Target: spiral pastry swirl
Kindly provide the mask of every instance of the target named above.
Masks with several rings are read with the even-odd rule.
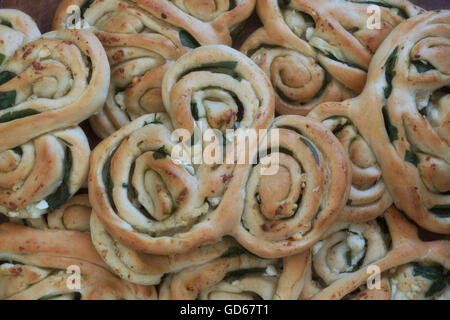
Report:
[[[7,223],[0,226],[0,299],[21,300],[54,300],[81,299],[85,300],[140,299],[156,299],[157,295],[155,288],[151,286],[140,286],[126,282],[113,275],[98,255],[91,243],[88,234],[74,231],[58,230],[39,230],[15,224]],[[78,267],[80,272],[79,285],[78,289],[72,272],[70,268]]]
[[[19,219],[10,218],[10,222],[20,223],[38,229],[50,229],[69,230],[83,232],[90,232],[90,218],[92,209],[87,194],[79,194],[72,197],[59,208],[56,210],[45,215],[40,216],[39,218]]]
[[[275,37],[264,28],[260,28],[253,33],[244,43],[240,49],[245,54],[249,56],[258,66],[262,68],[269,77],[274,88],[276,96],[276,111],[281,114],[294,114],[305,115],[321,102],[332,101],[341,101],[354,96],[360,89],[361,83],[365,82],[366,74],[362,70],[340,66],[336,62],[332,63],[316,54],[313,48],[307,45],[299,47],[286,41],[283,37]],[[329,72],[329,68],[338,73],[340,77]]]
[[[389,237],[392,242],[386,255],[369,264],[376,266],[381,275],[383,284],[380,288],[385,291],[381,298],[398,299],[448,299],[450,290],[448,286],[450,264],[450,242],[446,240],[430,241],[424,242],[419,238],[417,227],[409,222],[396,208],[391,206],[384,215],[389,232]],[[333,282],[327,286],[312,291],[308,280],[305,281],[305,288],[311,289],[302,292],[302,296],[312,295],[314,299],[340,299],[354,296],[353,294],[360,286],[364,286],[373,272],[367,268],[363,267]],[[362,298],[372,290],[360,293],[356,298]]]
[[[164,300],[191,300],[195,299],[204,300],[253,300],[257,299],[272,300],[290,300],[297,299],[303,285],[301,274],[306,266],[304,254],[296,255],[280,259],[262,259],[252,255],[236,243],[220,256],[198,266],[186,268],[178,272],[167,275],[160,286],[159,293],[159,299]]]
[[[377,222],[374,220],[369,222],[357,223],[339,222],[333,225],[327,232],[322,239],[313,246],[311,250],[311,260],[309,265],[309,269],[305,272],[305,286],[300,299],[309,299],[316,294],[337,280],[345,277],[359,269],[365,268],[375,261],[379,260],[387,254],[388,248],[385,240],[385,236]]]
[[[36,138],[24,144],[0,153],[0,212],[12,218],[26,219],[37,218],[47,213],[58,209],[77,192],[86,180],[88,172],[88,162],[90,150],[86,136],[80,127],[51,132]]]
[[[337,139],[321,124],[299,116],[289,116],[277,118],[270,129],[280,129],[280,168],[275,176],[260,176],[260,165],[236,165],[229,177],[226,164],[222,175],[212,172],[209,165],[194,167],[179,160],[174,154],[175,144],[171,138],[171,126],[166,114],[151,114],[137,119],[102,142],[92,153],[89,189],[92,205],[98,219],[99,240],[106,248],[98,250],[102,253],[106,249],[113,252],[111,259],[122,265],[123,276],[132,276],[132,263],[117,260],[114,255],[123,248],[122,256],[131,255],[135,252],[153,255],[170,255],[186,253],[202,245],[216,242],[225,235],[231,235],[250,252],[266,258],[276,258],[299,253],[312,246],[320,238],[336,219],[347,199],[350,179],[348,161]],[[119,251],[110,249],[124,245]]]
[[[226,129],[267,128],[274,114],[274,99],[270,82],[264,73],[247,57],[234,49],[220,45],[200,47],[190,52],[179,59],[169,69],[164,77],[162,90],[163,102],[172,120],[174,127],[188,130],[192,135],[197,128],[200,132],[206,129],[215,129],[224,133]]]
[[[180,56],[179,52],[170,41],[159,35],[147,34],[132,35],[95,32],[97,36],[101,41],[107,53],[111,68],[111,81],[105,106],[100,113],[90,118],[91,126],[98,136],[105,138],[131,121],[145,114],[165,111],[161,95],[161,86],[163,77],[170,64]]]
[[[162,278],[167,274],[181,271],[186,268],[201,265],[209,261],[217,258],[221,256],[231,248],[238,246],[232,239],[226,238],[219,242],[209,245],[204,245],[192,251],[183,254],[167,255],[151,255],[126,247],[112,237],[105,228],[95,212],[91,218],[91,236],[93,244],[105,262],[121,278],[133,283],[146,285],[159,284]]]
[[[0,9],[0,66],[21,46],[26,43],[34,40],[40,37],[41,34],[36,24],[30,16],[20,11],[12,9]]]
[[[175,1],[159,0],[134,0],[130,1],[120,0],[63,0],[58,9],[54,22],[54,28],[67,27],[73,25],[73,11],[70,6],[76,5],[80,8],[79,14],[82,21],[81,26],[88,28],[92,26],[108,32],[129,34],[144,33],[158,33],[169,39],[179,48],[183,50],[209,44],[223,44],[231,46],[233,36],[241,30],[244,22],[251,14],[255,6],[256,0],[236,0],[205,1],[179,0]]]
[[[265,27],[256,31],[244,44],[241,50],[254,59],[270,77],[277,94],[277,111],[281,114],[296,114],[305,115],[319,103],[329,101],[341,101],[360,93],[364,87],[368,67],[373,54],[386,36],[402,21],[424,11],[407,1],[343,1],[327,0],[313,1],[301,0],[285,1],[264,0],[257,2],[257,12]],[[368,28],[368,7],[375,4],[380,11],[380,27]]]
[[[107,46],[112,42],[116,42],[122,37],[142,35],[147,36],[156,36],[155,39],[161,38],[171,42],[181,50],[187,51],[189,47],[184,47],[181,42],[178,32],[174,26],[171,26],[138,5],[130,1],[116,0],[62,0],[58,8],[53,23],[53,29],[57,29],[79,27],[88,29],[100,35],[100,38],[104,38],[103,44]],[[136,39],[136,36],[129,39]],[[77,6],[79,10],[74,10]],[[115,35],[119,39],[114,39]]]
[[[173,64],[166,73],[163,80],[162,93],[163,101],[175,129],[183,129],[188,136],[184,137],[184,142],[190,141],[193,147],[189,156],[192,163],[197,164],[198,160],[197,146],[202,146],[205,151],[202,156],[199,172],[210,181],[205,186],[205,191],[213,202],[223,194],[224,187],[233,177],[234,162],[243,163],[235,158],[240,157],[242,153],[249,154],[248,150],[238,150],[236,142],[240,133],[252,131],[257,133],[259,129],[266,129],[274,116],[274,99],[273,90],[268,79],[262,70],[257,67],[253,61],[241,53],[231,48],[220,45],[213,45],[198,48],[184,55]],[[222,147],[222,154],[214,157],[214,164],[204,158],[208,147],[214,145]],[[211,144],[207,141],[212,131]],[[229,135],[230,130],[237,134]],[[209,189],[210,184],[215,185]]]
[[[126,124],[144,114],[165,111],[161,96],[161,83],[165,72],[170,64],[189,49],[180,43],[177,31],[166,26],[158,20],[153,19],[151,15],[141,8],[126,1],[97,1],[81,3],[73,0],[61,2],[54,24],[55,29],[66,27],[70,19],[71,5],[81,5],[83,27],[88,27],[98,37],[106,51],[111,69],[111,81],[105,106],[101,112],[90,118],[91,127],[99,137],[105,138]]]
[[[0,144],[0,152],[13,148],[51,131],[72,126],[82,121],[99,110],[105,101],[109,80],[109,67],[105,53],[100,43],[94,35],[87,31],[69,30],[62,30],[48,33],[39,39],[28,43],[18,49],[0,66]]]
[[[231,227],[238,204],[233,202],[234,192],[226,193],[227,189],[236,190],[234,179],[227,174],[228,165],[224,165],[224,169],[218,168],[212,176],[209,168],[200,167],[196,168],[176,157],[175,147],[179,145],[177,140],[172,139],[172,127],[167,114],[152,114],[136,119],[99,144],[92,154],[89,187],[91,204],[99,219],[113,239],[136,251],[156,255],[169,255],[188,252],[205,243],[213,243],[228,232]]]
[[[396,206],[423,228],[434,232],[446,234],[450,233],[449,205],[450,199],[449,191],[450,186],[449,133],[450,101],[448,91],[450,80],[450,68],[445,57],[449,50],[450,26],[450,11],[427,12],[409,20],[391,33],[375,55],[369,71],[368,83],[361,95],[354,99],[343,102],[341,106],[329,103],[315,114],[322,120],[336,113],[348,117],[367,147],[359,149],[360,157],[376,159],[381,170],[383,180]]]
[[[359,128],[349,119],[353,119],[351,111],[344,103],[325,103],[320,105],[308,114],[308,117],[321,121],[326,127],[330,129],[339,140],[343,146],[350,159],[352,168],[352,177],[351,188],[349,198],[341,214],[340,219],[349,222],[363,222],[372,220],[381,215],[393,202],[382,176],[383,172],[369,144],[360,133]]]
[[[279,131],[277,139],[268,141],[260,147],[260,156],[257,165],[237,168],[235,174],[242,177],[242,195],[243,209],[239,225],[236,231],[236,237],[241,244],[252,252],[262,257],[281,257],[301,252],[313,245],[336,220],[348,197],[350,177],[350,166],[341,145],[331,132],[318,122],[299,116],[292,115],[278,117],[271,124],[268,135],[275,130]],[[269,157],[274,158],[278,168],[271,174],[264,174],[262,170],[265,166]],[[265,148],[271,151],[264,154]]]

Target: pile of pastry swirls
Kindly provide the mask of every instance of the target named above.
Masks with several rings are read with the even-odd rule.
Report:
[[[450,10],[426,11],[405,0],[289,0],[229,0],[209,1],[173,0],[63,0],[57,10],[52,31],[42,35],[31,17],[14,9],[0,9],[0,212],[10,220],[0,225],[0,299],[447,299],[450,295]],[[255,10],[263,25],[246,39],[239,51],[231,47]],[[85,120],[102,141],[96,145],[92,136],[88,138],[79,124]],[[244,149],[236,147],[239,133],[245,133]]]

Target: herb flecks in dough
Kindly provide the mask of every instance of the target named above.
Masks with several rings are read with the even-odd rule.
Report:
[[[184,30],[181,30],[179,33],[179,37],[182,44],[186,47],[188,47],[194,49],[200,46],[199,42],[188,32]]]
[[[440,266],[425,266],[415,263],[414,266],[414,276],[421,276],[429,280],[432,280],[433,282],[425,294],[425,297],[430,297],[446,288],[447,285],[450,284],[450,277],[447,270],[446,270]]]
[[[312,145],[310,141],[309,141],[303,137],[300,137],[300,139],[312,152],[314,156],[315,160],[318,165],[320,165],[320,159],[318,154],[316,150],[313,145]]]
[[[29,116],[38,114],[41,113],[33,109],[23,109],[25,110],[20,110],[7,113],[1,116],[0,117],[0,123],[8,122],[11,121]]]
[[[16,99],[16,91],[14,90],[10,91],[4,92],[0,92],[0,110],[6,109],[11,107],[14,106]]]
[[[64,173],[61,185],[58,188],[55,192],[46,198],[47,204],[48,202],[50,212],[54,211],[61,207],[71,196],[69,188],[69,184],[70,172],[72,164],[72,157],[71,153],[70,148],[66,148],[64,164]]]
[[[414,61],[413,64],[418,72],[420,73],[424,73],[428,71],[436,69],[432,65],[427,62],[418,61]]]
[[[220,61],[218,62],[206,63],[201,65],[200,68],[221,68],[233,70],[237,67],[238,62],[234,61]]]
[[[398,139],[398,129],[393,125],[392,125],[388,111],[385,106],[382,110],[384,120],[385,128],[391,142],[392,143]]]
[[[437,205],[433,207],[430,209],[428,210],[430,211],[434,214],[441,218],[446,218],[450,217],[450,204],[446,204],[448,205]]]
[[[8,71],[4,71],[0,73],[0,85],[2,85],[7,82],[16,77],[16,74],[12,72]]]
[[[167,157],[168,157],[168,155],[167,151],[166,151],[164,146],[160,147],[160,148],[153,152],[153,158],[156,160],[163,159]]]
[[[387,85],[384,91],[385,98],[388,99],[392,91],[392,81],[396,74],[395,69],[397,58],[398,47],[396,47],[391,54],[387,60],[385,66],[385,74]]]
[[[406,150],[405,152],[405,156],[404,160],[411,163],[415,166],[417,167],[418,163],[419,165],[420,160],[417,155],[409,150]]]

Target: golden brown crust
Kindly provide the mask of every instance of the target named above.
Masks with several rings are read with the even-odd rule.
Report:
[[[100,258],[92,245],[88,234],[73,231],[59,230],[39,230],[15,224],[8,223],[0,225],[0,278],[1,287],[0,294],[0,299],[71,299],[76,298],[75,293],[79,293],[82,299],[156,299],[156,290],[152,287],[141,286],[130,284],[114,276]],[[70,288],[67,282],[72,280],[71,276],[72,272],[67,271],[72,266],[78,266],[81,273],[80,288]]]
[[[117,37],[117,40],[128,35],[144,35],[148,36],[155,35],[160,35],[171,42],[181,50],[187,50],[180,42],[178,31],[174,27],[169,25],[159,18],[135,4],[129,1],[116,0],[96,1],[89,2],[86,0],[63,0],[57,9],[53,23],[53,29],[56,30],[73,26],[73,16],[75,12],[73,6],[79,6],[80,18],[79,25],[75,25],[76,27],[87,28],[100,33],[102,37],[109,36],[103,39],[105,44],[115,40],[113,36]]]
[[[207,163],[197,166],[180,162],[183,159],[171,159],[170,155],[179,145],[173,139],[173,128],[166,114],[151,114],[137,119],[101,143],[96,149],[91,160],[91,169],[90,189],[93,208],[112,237],[130,248],[150,254],[164,255],[187,252],[205,243],[215,242],[232,229],[239,211],[239,203],[232,200],[236,191],[233,180],[234,162],[216,166]],[[197,127],[200,133],[209,128],[224,131],[229,128],[245,129],[250,128],[266,128],[273,116],[274,102],[269,81],[250,59],[237,51],[225,46],[205,46],[192,51],[181,58],[168,69],[163,82],[163,99],[176,129],[186,129],[191,135]],[[112,205],[105,193],[106,187],[102,177],[105,170],[110,172],[112,183]],[[136,191],[130,197],[136,199],[134,203],[126,199],[127,189]],[[196,103],[197,111],[193,113],[191,99]],[[144,207],[151,217],[141,213]],[[210,89],[213,81],[218,88]],[[111,162],[110,170],[107,164],[109,157]],[[186,94],[185,87],[192,94]],[[229,221],[223,224],[222,218]]]
[[[134,283],[143,284],[158,284],[164,275],[173,272],[177,272],[185,268],[199,265],[216,258],[222,255],[230,248],[237,245],[234,240],[228,239],[209,245],[205,245],[184,254],[168,255],[151,255],[128,248],[113,239],[102,224],[100,220],[94,212],[91,219],[91,235],[93,244],[103,259],[117,275],[126,280]]]
[[[318,294],[323,290],[339,279],[345,278],[353,273],[357,270],[364,269],[386,255],[388,251],[386,240],[387,235],[383,234],[378,223],[374,221],[359,223],[351,223],[339,222],[333,225],[326,233],[323,238],[312,247],[311,252],[311,257],[305,272],[305,285],[300,297],[302,299],[309,299]],[[383,284],[383,289],[377,290],[360,290],[353,298],[357,299],[371,296],[383,298],[387,284]]]
[[[129,122],[144,114],[165,111],[161,97],[161,85],[164,74],[170,64],[189,49],[180,43],[178,31],[153,16],[138,6],[126,1],[108,0],[110,1],[96,1],[90,4],[89,8],[83,10],[81,27],[88,28],[97,36],[106,51],[111,69],[111,81],[106,102],[102,110],[90,118],[90,124],[96,134],[102,138],[105,138]],[[76,5],[82,6],[86,2],[70,0],[61,2],[54,23],[54,28],[67,27],[67,22],[71,15],[71,6]]]
[[[108,56],[111,68],[111,81],[105,106],[100,113],[90,118],[91,127],[100,137],[105,138],[126,124],[144,114],[159,112],[166,112],[161,97],[161,86],[163,77],[168,68],[181,54],[172,43],[160,35],[148,34],[136,35],[116,34],[101,32],[96,32],[97,37],[101,40]]]
[[[400,267],[418,263],[426,265],[440,265],[447,271],[450,267],[450,242],[444,240],[424,242],[419,239],[417,227],[412,224],[394,207],[390,207],[386,213],[385,216],[392,242],[391,248],[387,254],[382,258],[372,262],[371,265],[379,268],[380,273],[387,272],[385,276],[389,276],[391,285],[396,283],[391,280],[395,277],[387,271]],[[340,299],[352,292],[360,286],[365,284],[369,277],[373,275],[373,272],[364,267],[354,272],[347,276],[337,280],[313,296],[313,299],[318,299],[322,300],[331,299]],[[419,297],[412,292],[406,297],[412,299]],[[393,288],[391,298],[398,298]],[[407,282],[409,289],[413,281],[409,278]],[[401,295],[400,299],[406,298]],[[407,276],[402,274],[402,278]],[[430,288],[425,288],[425,291]]]
[[[226,0],[214,1],[204,1],[200,3],[198,1],[186,0],[169,1],[145,0],[133,0],[136,4],[150,12],[157,17],[165,15],[164,21],[174,25],[187,31],[202,45],[213,44],[220,44],[231,45],[232,43],[230,32],[242,22],[250,16],[256,4],[256,0],[248,0],[240,1],[233,9],[230,5],[230,2]]]
[[[293,225],[289,227],[290,222],[269,218],[263,229],[258,225],[256,234],[253,227],[247,231],[240,222],[256,224],[258,220],[249,217],[244,208],[245,196],[253,198],[255,194],[245,189],[251,166],[243,165],[221,165],[226,168],[231,168],[231,175],[220,175],[221,171],[210,173],[210,166],[202,164],[197,169],[172,157],[175,145],[170,138],[172,130],[165,114],[152,114],[135,120],[104,141],[94,150],[91,160],[91,169],[89,183],[90,197],[94,210],[110,235],[115,239],[130,249],[150,254],[165,255],[184,253],[196,248],[202,244],[214,242],[225,235],[231,234],[249,250],[263,257],[279,257],[300,252],[313,245],[335,220],[346,201],[348,193],[349,165],[341,146],[331,132],[318,123],[299,116],[287,116],[276,119],[272,128],[291,127],[283,130],[291,138],[282,142],[282,147],[290,150],[293,142],[296,148],[293,152],[304,168],[305,188],[304,200],[298,211],[291,212],[293,223],[305,224],[301,229]],[[290,210],[296,200],[288,199],[289,205],[285,210]],[[216,186],[222,189],[218,194],[210,194]],[[302,137],[291,128],[302,131]],[[218,197],[218,202],[212,201],[211,196]],[[144,207],[148,216],[142,214]],[[294,186],[301,181],[293,181]],[[297,193],[292,196],[298,200]],[[282,230],[277,230],[277,224]]]
[[[360,86],[366,81],[366,73],[362,70],[334,62],[330,59],[319,57],[312,47],[298,47],[296,43],[290,43],[282,37],[275,37],[264,28],[260,28],[253,33],[244,43],[240,49],[245,54],[252,58],[265,72],[270,78],[275,91],[276,99],[276,111],[281,114],[294,114],[305,115],[321,102],[332,101],[341,101],[354,96],[362,88],[348,89],[352,84]],[[333,66],[348,77],[344,83],[331,75],[327,70],[327,66]]]
[[[43,135],[15,148],[0,152],[0,187],[0,212],[12,218],[37,218],[60,207],[76,193],[86,180],[88,172],[88,164],[90,149],[86,136],[80,127],[74,127],[68,129],[56,131]]]
[[[196,129],[203,130],[208,128],[217,129],[223,132],[227,129],[242,129],[247,128],[262,129],[267,128],[274,115],[274,98],[270,82],[264,73],[255,65],[253,61],[234,49],[221,45],[200,47],[188,53],[179,59],[169,69],[164,77],[162,89],[163,102],[169,114],[176,129],[182,128],[187,130],[192,134]],[[240,109],[230,94],[234,94],[244,110]],[[196,104],[197,117],[192,111],[191,104]]]
[[[91,212],[91,207],[88,196],[87,194],[81,194],[75,196],[65,203],[62,207],[48,215],[47,220],[49,228],[54,229],[63,229],[84,232],[88,232],[90,229],[89,225]]]
[[[238,228],[234,232],[237,239],[246,248],[262,257],[281,257],[301,252],[313,245],[337,219],[348,197],[350,176],[348,160],[341,146],[332,133],[319,123],[300,116],[291,115],[275,118],[270,127],[268,135],[273,131],[278,130],[279,143],[268,143],[267,148],[279,148],[278,153],[271,153],[270,157],[279,155],[279,167],[275,175],[264,175],[262,170],[265,158],[261,157],[256,166],[248,166],[244,170],[236,169],[235,175],[240,176],[243,183],[235,201],[241,201],[243,209]]]
[[[164,255],[187,252],[202,244],[216,242],[230,227],[228,223],[220,224],[220,220],[224,218],[231,203],[223,198],[232,199],[232,195],[222,194],[222,205],[212,207],[207,200],[210,191],[207,181],[211,179],[206,175],[199,177],[192,175],[193,167],[170,157],[175,144],[171,138],[172,127],[166,114],[152,114],[136,119],[99,144],[92,154],[89,184],[90,199],[94,210],[112,237],[128,247],[150,254]],[[132,203],[126,194],[133,189],[137,190],[131,195]],[[149,216],[142,214],[143,207]]]
[[[339,220],[351,222],[363,222],[372,220],[383,213],[392,203],[392,199],[382,175],[383,173],[373,152],[370,146],[360,132],[358,128],[352,121],[352,109],[348,108],[347,102],[340,103],[325,103],[320,105],[307,116],[320,121],[332,131],[339,140],[347,153],[351,162],[352,174],[351,188],[348,200]]]
[[[262,0],[257,2],[257,12],[264,25],[246,40],[241,50],[252,57],[270,76],[277,94],[277,111],[281,114],[296,114],[305,115],[319,103],[329,101],[341,101],[353,96],[362,91],[366,78],[366,72],[373,54],[386,36],[401,22],[408,17],[416,15],[425,11],[406,1],[380,1],[380,28],[368,28],[369,13],[368,8],[375,3],[370,2],[322,0],[315,1],[301,0],[284,1]]]
[[[378,289],[370,289],[360,290],[353,298],[352,296],[352,300],[390,300],[391,298],[391,286],[388,278],[384,277],[382,279],[381,277],[380,288]]]
[[[83,232],[89,232],[90,228],[90,218],[92,209],[89,201],[88,194],[78,194],[73,197],[56,210],[38,218],[22,219],[18,219],[10,218],[10,222],[20,223],[38,229],[52,229],[69,230]]]
[[[373,58],[368,77],[368,83],[360,97],[340,103],[326,103],[312,112],[311,116],[322,121],[339,115],[349,119],[364,142],[365,147],[358,150],[355,155],[360,158],[370,157],[378,162],[375,165],[381,169],[384,182],[396,205],[418,224],[424,228],[434,232],[448,234],[450,230],[450,222],[448,214],[450,200],[448,179],[450,170],[449,161],[448,131],[450,101],[447,90],[450,82],[450,71],[445,54],[448,50],[448,40],[450,36],[450,12],[443,10],[439,12],[429,12],[413,18],[402,24],[386,39]]]
[[[26,43],[34,40],[40,37],[40,32],[36,24],[30,16],[20,11],[13,9],[0,9],[0,50],[1,58],[0,67],[4,61],[15,52],[17,48]]]
[[[3,251],[25,255],[30,255],[30,261],[45,263],[44,256],[48,256],[61,257],[69,259],[83,260],[102,267],[107,267],[97,253],[91,243],[89,234],[74,231],[60,230],[41,230],[15,224],[11,223],[0,224],[1,251]]]
[[[202,2],[187,0],[168,1],[164,0],[137,0],[131,1],[109,0],[95,1],[86,8],[83,16],[90,26],[98,25],[108,28],[116,28],[119,32],[128,31],[127,33],[143,32],[143,30],[155,31],[170,39],[180,50],[187,43],[181,39],[180,31],[187,32],[189,38],[193,37],[194,41],[188,47],[210,44],[222,44],[231,45],[233,41],[229,33],[250,16],[256,4],[256,0],[248,0],[240,1],[235,7],[229,6],[230,2],[226,0],[214,1],[202,1]],[[57,11],[53,26],[56,30],[65,25],[70,14],[67,9],[72,5],[84,6],[88,0],[63,0]]]
[[[0,112],[0,152],[15,147],[43,134],[62,128],[70,127],[82,121],[99,110],[106,98],[106,94],[109,81],[109,67],[105,53],[98,39],[91,33],[87,31],[71,30],[60,30],[45,34],[39,39],[26,44],[16,51],[0,68],[0,72],[8,72],[15,77],[0,85],[0,93],[9,97],[7,103]]]
[[[293,213],[295,222],[268,218],[265,230],[257,226],[258,231],[255,235],[253,226],[248,232],[240,223],[256,223],[244,209],[245,196],[254,197],[253,193],[245,189],[250,169],[249,165],[237,165],[233,171],[233,165],[222,165],[231,169],[231,175],[220,175],[221,171],[210,173],[210,166],[203,164],[196,168],[171,157],[175,146],[170,138],[172,130],[165,114],[155,114],[142,117],[132,122],[104,141],[94,150],[91,160],[91,169],[89,183],[90,197],[94,210],[111,237],[130,249],[149,254],[167,255],[187,252],[205,243],[214,242],[227,233],[234,236],[249,250],[263,257],[279,257],[300,252],[313,245],[336,219],[348,196],[349,167],[348,162],[338,141],[327,129],[318,123],[299,116],[287,116],[276,119],[272,128],[291,127],[283,130],[291,138],[282,142],[281,146],[290,150],[293,142],[297,147],[293,152],[305,170],[305,199],[300,208]],[[304,223],[303,228],[287,227],[290,223]],[[217,194],[210,194],[215,185],[223,189]],[[281,226],[288,229],[277,231],[276,224]],[[211,196],[218,197],[218,202],[211,201]],[[291,207],[296,199],[288,199]],[[148,216],[142,214],[144,207]],[[296,185],[301,180],[291,182]],[[303,133],[296,133],[293,128]]]
[[[302,274],[306,264],[305,253],[288,257],[283,259],[271,260],[262,259],[249,254],[236,243],[218,257],[198,266],[186,268],[178,272],[170,274],[166,277],[160,287],[159,294],[159,299],[166,300],[192,299],[211,300],[261,299],[270,300],[274,299],[289,300],[297,299],[302,288],[303,284]]]

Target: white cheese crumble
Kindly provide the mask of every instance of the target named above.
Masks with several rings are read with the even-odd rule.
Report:
[[[318,242],[312,247],[312,251],[313,255],[317,254],[320,250],[323,245],[323,242],[321,241],[319,242]]]
[[[354,234],[350,234],[347,238],[347,244],[353,252],[357,252],[361,251],[364,247],[365,246],[365,242],[363,238],[359,235]]]
[[[211,197],[207,198],[208,203],[213,207],[217,207],[219,204],[221,200],[221,197]]]
[[[49,206],[47,202],[48,201],[42,200],[37,204],[35,206],[36,208],[41,210],[49,208]]]
[[[51,53],[49,49],[45,46],[39,51],[39,58],[45,58],[51,55]]]
[[[314,32],[314,28],[312,27],[310,27],[306,29],[306,31],[305,36],[307,40],[310,40],[312,37]]]
[[[14,217],[18,217],[19,213],[14,211],[10,211],[9,213],[8,211],[8,216],[11,217],[16,218]]]
[[[126,110],[125,103],[125,97],[124,92],[120,92],[115,95],[115,101],[121,110]]]
[[[336,59],[340,61],[345,61],[344,57],[339,49],[339,48],[333,46],[324,40],[318,37],[312,37],[310,41],[310,44],[314,47],[320,50],[325,53],[329,53],[333,55]]]
[[[278,274],[278,273],[274,266],[271,265],[269,266],[265,269],[265,274],[269,276],[277,276]]]

